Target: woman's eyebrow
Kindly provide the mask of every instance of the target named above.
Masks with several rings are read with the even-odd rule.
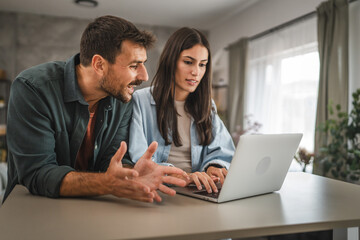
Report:
[[[190,56],[182,56],[185,57],[190,58],[192,60],[196,60],[196,59]],[[203,62],[204,61],[208,61],[208,59],[204,59],[199,61]]]

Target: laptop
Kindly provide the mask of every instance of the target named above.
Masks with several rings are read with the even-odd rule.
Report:
[[[203,186],[203,190],[198,190],[194,184],[184,187],[172,187],[177,193],[213,202],[220,203],[269,193],[280,190],[302,137],[302,133],[294,133],[292,134],[276,134],[242,135],[240,138],[227,175],[222,187],[218,182],[219,189],[219,193],[208,193]]]

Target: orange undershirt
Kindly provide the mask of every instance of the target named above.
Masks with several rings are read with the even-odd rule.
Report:
[[[84,171],[88,169],[88,163],[93,159],[94,147],[94,130],[96,119],[97,106],[96,105],[94,112],[90,112],[90,116],[88,124],[86,133],[83,140],[82,144],[78,152],[75,164],[75,169],[80,171]]]

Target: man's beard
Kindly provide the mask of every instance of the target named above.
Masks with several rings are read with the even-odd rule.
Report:
[[[120,91],[115,91],[115,88],[114,88],[106,84],[109,83],[109,79],[105,77],[103,77],[103,79],[101,81],[101,86],[105,92],[109,93],[107,94],[119,100],[124,103],[126,103],[130,101],[132,97],[132,94],[128,93],[128,87],[132,85],[134,86],[138,86],[144,81],[138,79],[131,82],[125,87],[123,89],[122,87]]]

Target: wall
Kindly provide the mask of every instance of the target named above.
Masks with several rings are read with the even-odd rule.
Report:
[[[212,28],[209,33],[209,38],[213,52],[215,53],[241,38],[242,37],[250,37],[257,34],[308,13],[314,11],[319,4],[325,0],[262,0],[257,2],[244,11]]]
[[[31,66],[44,62],[54,60],[65,60],[79,50],[79,43],[82,32],[90,20],[84,20],[72,18],[53,17],[30,14],[4,12],[0,11],[0,69],[5,69],[9,79],[13,79],[21,71]],[[313,11],[324,0],[260,0],[244,11],[212,28],[208,33],[215,65],[214,82],[223,79],[227,80],[228,61],[227,52],[223,48],[245,36],[251,36]],[[150,79],[154,76],[159,56],[166,41],[175,28],[156,26],[138,25],[139,28],[146,29],[153,32],[157,36],[158,40],[154,49],[148,51],[148,59],[147,67]],[[360,61],[360,51],[358,45],[360,33],[356,24],[350,26],[350,93],[354,89],[360,87],[360,81],[355,77],[360,75],[360,68],[356,67]],[[350,3],[350,13],[355,21],[359,22],[360,14],[360,2]]]
[[[5,69],[9,79],[13,79],[18,73],[27,68],[47,61],[58,60],[65,60],[75,53],[79,51],[79,43],[82,30],[89,21],[66,18],[51,17],[29,14],[23,14],[0,12],[1,24],[0,32],[1,36],[0,48],[1,53],[0,58],[0,68]]]
[[[79,45],[81,36],[84,29],[91,20],[62,17],[56,17],[32,14],[4,12],[0,11],[0,69],[4,69],[7,73],[7,78],[13,80],[19,72],[27,68],[44,62],[56,60],[66,60],[74,54],[79,52]],[[154,48],[148,51],[148,60],[146,64],[149,75],[149,79],[152,79],[156,71],[157,63],[163,47],[168,38],[177,28],[173,28],[157,26],[137,25],[140,29],[144,29],[153,32],[157,39],[157,41]],[[142,87],[149,85],[150,81],[142,85]]]
[[[16,19],[15,14],[0,12],[0,64],[0,68],[6,71],[8,78],[12,78],[14,74],[16,66],[15,67],[16,52],[15,48],[16,44],[15,39],[15,25]]]
[[[316,10],[316,7],[324,0],[258,0],[257,2],[245,10],[230,18],[222,22],[210,29],[209,34],[209,39],[212,49],[212,53],[216,58],[214,76],[213,80],[216,85],[221,79],[226,85],[228,82],[228,54],[225,48],[243,37],[250,37],[308,13]]]
[[[219,78],[228,80],[227,66],[228,56],[224,50],[228,45],[238,40],[242,37],[250,37],[279,25],[313,11],[316,11],[317,6],[326,0],[261,0],[244,11],[212,28],[209,33],[209,39],[213,53],[217,57],[219,66],[216,67],[221,73],[221,77],[214,76],[216,81]],[[349,9],[349,63],[349,93],[353,92],[360,87],[360,57],[360,49],[359,45],[360,39],[360,30],[358,24],[360,21],[360,1],[350,3]],[[350,93],[348,102],[352,102]]]

